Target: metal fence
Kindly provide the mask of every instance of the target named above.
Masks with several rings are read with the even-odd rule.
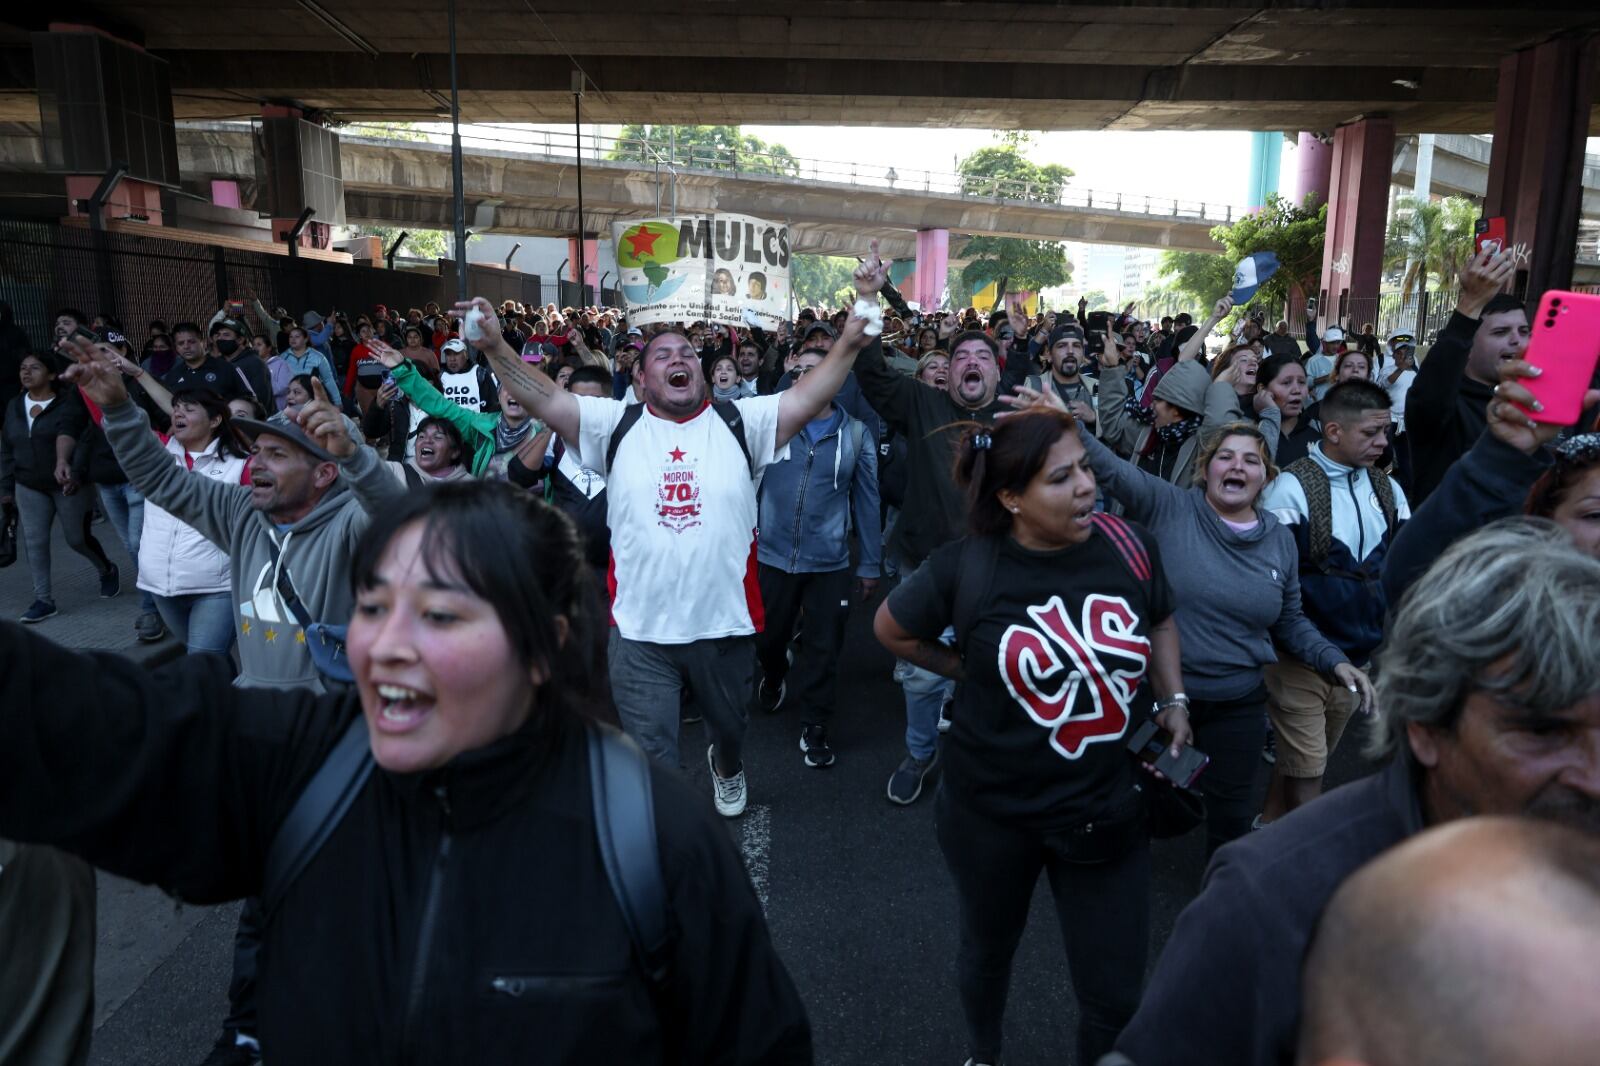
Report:
[[[113,233],[97,235],[86,228],[43,222],[0,219],[0,299],[11,304],[16,320],[35,347],[47,347],[53,335],[53,313],[67,306],[119,319],[132,337],[143,337],[148,323],[159,318],[170,326],[185,319],[205,323],[225,301],[259,299],[266,307],[285,307],[297,313],[311,308],[325,314],[336,308],[354,316],[381,304],[400,308],[421,307],[431,301],[447,307],[455,301],[455,265],[442,259],[435,270],[394,270],[185,242],[152,235]],[[536,305],[557,287],[538,277],[481,264],[468,264],[468,289],[497,303],[508,298]],[[562,282],[562,305],[577,303],[577,285]]]
[[[1367,323],[1373,324],[1373,333],[1381,339],[1397,332],[1409,332],[1415,335],[1421,344],[1430,344],[1437,333],[1449,320],[1459,297],[1459,287],[1454,286],[1436,292],[1414,293],[1407,297],[1399,293],[1385,293],[1373,298],[1360,298],[1347,301],[1344,322],[1351,329],[1359,330]]]

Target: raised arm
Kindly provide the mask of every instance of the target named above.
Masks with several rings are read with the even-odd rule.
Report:
[[[859,352],[860,358],[855,362],[856,376],[863,395],[874,410],[895,429],[904,430],[909,424],[915,389],[928,387],[886,365],[880,339],[875,337]],[[856,287],[858,295],[875,300],[878,288],[887,277],[887,270],[877,255],[877,244],[874,240],[870,262],[865,262],[856,270]]]
[[[1190,339],[1181,346],[1177,353],[1178,362],[1196,358],[1204,349],[1205,341],[1218,324],[1232,309],[1234,304],[1232,296],[1227,294],[1215,304],[1212,314]]]
[[[575,397],[543,374],[529,368],[503,339],[500,322],[492,305],[481,296],[468,302],[455,304],[462,316],[475,309],[483,315],[481,338],[468,341],[485,355],[499,380],[531,415],[549,426],[564,439],[570,441],[579,439],[580,413]]]
[[[302,408],[297,417],[298,422],[310,437],[335,458],[340,468],[340,477],[345,479],[364,511],[372,515],[405,491],[403,485],[395,480],[375,450],[362,441],[358,429],[331,400],[320,379],[312,377],[313,400]]]
[[[852,314],[823,361],[779,394],[778,420],[776,444],[780,448],[810,422],[824,412],[842,387],[867,339],[866,332],[867,320]]]

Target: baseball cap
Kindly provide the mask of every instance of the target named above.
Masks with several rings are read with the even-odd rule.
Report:
[[[627,336],[637,336],[642,337],[643,333],[642,329],[636,326],[631,328],[627,332]]]
[[[818,332],[823,332],[831,339],[836,339],[837,335],[833,328],[828,323],[820,321],[816,321],[807,328],[802,336],[802,340],[808,339],[809,337]]]
[[[1324,333],[1322,337],[1323,341],[1331,343],[1343,343],[1346,339],[1344,331],[1338,327],[1329,327]]]
[[[257,437],[264,434],[277,436],[292,443],[306,451],[321,462],[336,462],[335,457],[314,441],[297,422],[290,420],[284,423],[277,424],[245,418],[232,418],[231,423],[252,443]]]
[[[1387,343],[1391,351],[1396,350],[1402,347],[1410,347],[1415,348],[1416,344],[1414,335],[1408,332],[1397,332],[1389,337]]]
[[[448,352],[465,351],[466,347],[465,343],[461,338],[453,337],[444,342],[441,347],[441,351]]]
[[[1049,335],[1048,346],[1052,348],[1060,341],[1067,338],[1075,338],[1082,342],[1086,339],[1084,332],[1076,323],[1070,323],[1057,326]]]
[[[215,322],[210,328],[209,335],[214,336],[220,329],[230,329],[237,335],[243,337],[248,335],[248,331],[240,321],[232,318],[224,318]]]

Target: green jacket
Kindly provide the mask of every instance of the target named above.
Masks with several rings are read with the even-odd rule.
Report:
[[[474,477],[485,477],[495,456],[495,428],[501,418],[501,413],[470,411],[444,396],[416,370],[408,359],[393,371],[394,382],[408,400],[426,414],[449,422],[459,430],[465,443],[474,453],[469,469]],[[531,432],[534,436],[543,431],[544,425],[536,420]]]

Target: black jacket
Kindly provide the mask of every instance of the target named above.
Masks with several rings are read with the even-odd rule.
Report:
[[[726,830],[704,799],[671,771],[654,772],[654,810],[676,941],[669,980],[654,1004],[602,865],[592,822],[589,773],[582,728],[537,717],[521,731],[429,773],[402,775],[375,769],[341,823],[291,887],[263,936],[259,978],[259,1034],[268,1062],[357,1064],[665,1063],[808,1064],[812,1059],[808,1022],[790,978],[773,950],[759,903]],[[185,901],[211,903],[259,894],[267,846],[288,808],[358,710],[355,697],[232,687],[225,658],[199,655],[151,673],[116,655],[68,652],[12,623],[0,623],[0,837],[55,844],[123,877],[159,885]]]
[[[1467,360],[1480,322],[1455,311],[1422,362],[1407,394],[1405,420],[1412,451],[1413,480],[1408,497],[1414,509],[1438,486],[1451,464],[1470,449],[1487,427],[1486,407],[1493,394],[1493,387],[1466,377]]]
[[[79,437],[88,421],[88,413],[75,388],[59,382],[55,398],[36,419],[30,434],[25,406],[31,403],[24,392],[14,396],[4,412],[4,422],[0,429],[4,439],[0,449],[0,495],[12,495],[13,484],[21,484],[42,493],[54,493],[60,489],[55,477],[57,459],[56,444],[58,436]]]
[[[1553,460],[1543,449],[1530,456],[1502,442],[1486,431],[1472,448],[1448,470],[1425,505],[1414,509],[1411,518],[1398,532],[1383,563],[1382,579],[1389,603],[1398,604],[1404,593],[1456,540],[1498,519],[1521,513],[1522,504],[1534,482],[1552,465]]]
[[[958,405],[946,390],[936,389],[888,367],[877,337],[857,357],[854,372],[864,398],[892,429],[906,436],[908,445],[907,484],[902,510],[889,541],[890,554],[910,568],[919,565],[934,549],[966,533],[967,502],[953,479],[953,459],[961,434],[955,424],[970,421],[991,424],[996,412],[1011,409],[998,398],[1011,392],[1034,370],[1025,349],[1011,349],[992,403],[976,411]]]
[[[1319,916],[1339,884],[1367,861],[1424,828],[1415,764],[1404,750],[1383,771],[1339,788],[1219,850],[1210,865],[1201,894],[1182,911],[1154,971],[1138,1011],[1116,1042],[1116,1048],[1140,1066],[1290,1066],[1295,1057],[1301,1002],[1300,967]]]

